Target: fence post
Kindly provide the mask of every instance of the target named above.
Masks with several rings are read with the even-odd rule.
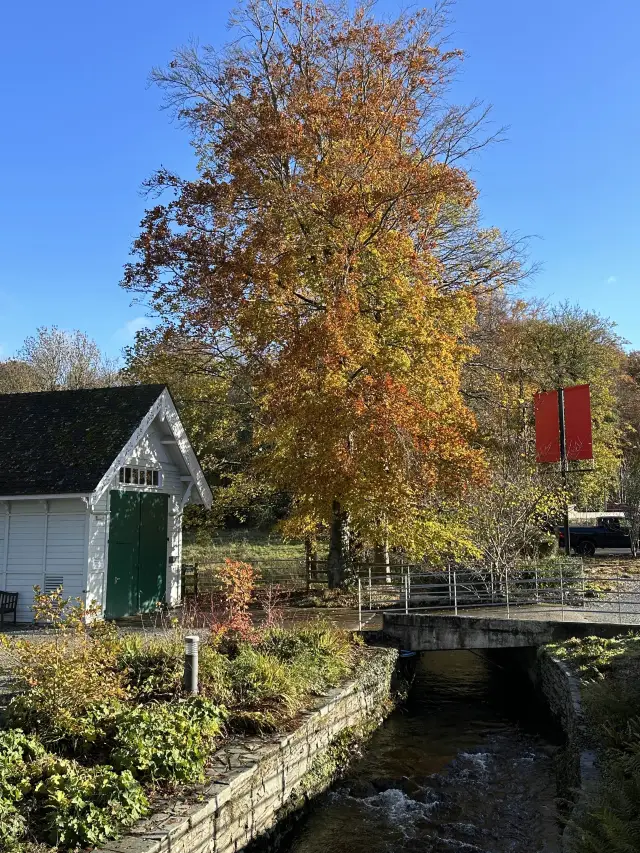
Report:
[[[495,604],[495,597],[494,574],[494,570],[493,561],[490,564],[490,577],[491,599],[491,604]]]
[[[506,597],[507,617],[509,620],[510,616],[510,607],[509,584],[509,574],[508,565],[505,568],[505,581]]]
[[[621,624],[621,605],[620,582],[621,580],[618,574],[617,581],[617,588],[618,610],[618,620]]]
[[[408,594],[409,590],[408,581],[408,576],[404,574],[404,582],[405,604],[405,614],[408,615],[409,611],[409,605]]]
[[[457,590],[457,574],[454,569],[453,578],[454,604],[454,612],[457,617],[458,614]]]
[[[535,597],[536,603],[539,603],[539,589],[538,570],[538,566],[536,561],[535,566]]]
[[[451,571],[451,566],[449,562],[448,567],[448,581],[449,605],[451,605],[452,599],[452,594]]]
[[[411,568],[409,563],[407,566],[407,575],[408,593],[408,597],[410,603],[411,601],[411,594],[412,596],[411,587]]]
[[[369,610],[372,610],[372,569],[370,564],[368,570],[368,588],[369,606]]]
[[[581,557],[581,579],[582,597],[582,601],[583,609],[587,608],[586,607],[585,580],[584,560]]]
[[[358,630],[361,631],[362,629],[362,596],[361,579],[362,578],[358,577]]]
[[[565,619],[565,613],[564,590],[563,567],[562,561],[560,562],[560,577],[561,597],[561,601],[562,621],[566,620]]]

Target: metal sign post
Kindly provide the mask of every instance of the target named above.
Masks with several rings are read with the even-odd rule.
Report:
[[[565,492],[564,531],[564,539],[565,553],[570,557],[571,551],[570,534],[569,511],[568,496],[566,496],[567,488],[567,472],[568,466],[566,442],[565,415],[564,400],[565,396],[563,387],[558,390],[558,404],[560,447],[560,461],[563,485]]]

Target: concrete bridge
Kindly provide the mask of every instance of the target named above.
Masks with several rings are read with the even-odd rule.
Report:
[[[403,649],[414,651],[454,650],[463,649],[494,649],[536,647],[576,637],[596,636],[610,638],[639,628],[638,623],[598,622],[581,620],[561,619],[559,614],[550,614],[549,618],[501,618],[497,615],[458,615],[431,613],[415,613],[385,612],[383,622],[383,630],[386,635],[398,641]]]

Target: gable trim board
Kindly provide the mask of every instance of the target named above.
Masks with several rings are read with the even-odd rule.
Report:
[[[166,421],[169,425],[174,438],[191,476],[195,483],[202,502],[209,509],[212,502],[212,494],[200,465],[188,439],[169,391],[165,388],[152,406],[139,426],[113,462],[96,487],[92,496],[92,502],[98,500],[110,486],[119,470],[124,465],[148,430],[152,422],[159,416],[161,421]]]
[[[64,596],[79,597],[88,605],[94,599],[104,614],[107,601],[109,558],[110,496],[112,492],[165,495],[166,532],[152,541],[147,538],[149,553],[154,552],[156,568],[164,544],[166,553],[164,585],[164,600],[172,606],[180,602],[180,562],[182,550],[182,517],[185,504],[191,501],[211,506],[211,492],[182,424],[168,389],[161,386],[139,386],[141,400],[154,400],[129,437],[91,492],[74,491],[46,494],[10,494],[0,496],[0,588],[19,592],[18,621],[31,621],[32,587],[35,583],[42,587],[64,577]],[[119,468],[137,466],[156,467],[162,474],[160,487],[119,484]],[[118,396],[118,389],[97,389],[104,419],[104,402]],[[123,388],[129,419],[135,399],[135,388]],[[86,476],[76,471],[71,474],[70,482],[86,482]],[[34,404],[41,422],[44,401],[35,399]],[[85,411],[92,392],[83,391],[81,403]],[[64,411],[74,407],[68,397],[58,408]],[[16,484],[20,491],[28,490],[29,482]],[[82,435],[82,430],[76,422],[73,435]],[[77,392],[53,392],[71,396]],[[95,449],[95,428],[91,440]],[[0,402],[7,401],[11,395],[5,395]],[[31,458],[30,471],[35,466]],[[32,398],[46,395],[27,395]]]

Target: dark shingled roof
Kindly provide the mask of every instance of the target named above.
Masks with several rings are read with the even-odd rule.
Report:
[[[164,389],[165,385],[155,384],[82,390],[0,395],[0,496],[14,496],[58,494],[87,494],[93,491]]]

